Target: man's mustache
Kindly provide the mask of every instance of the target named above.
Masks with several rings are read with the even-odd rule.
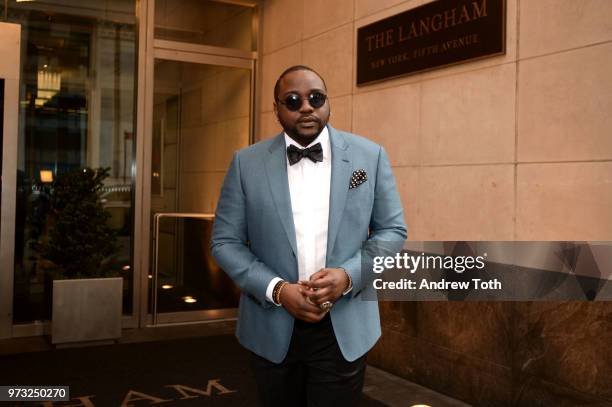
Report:
[[[318,123],[321,123],[321,121],[318,117],[314,116],[306,116],[301,118],[296,122],[300,123],[310,121],[314,121]]]

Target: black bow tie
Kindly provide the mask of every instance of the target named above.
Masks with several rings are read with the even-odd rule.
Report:
[[[311,161],[316,162],[323,162],[323,152],[322,147],[320,142],[308,148],[301,149],[292,144],[287,147],[287,155],[290,165],[293,165],[300,161],[303,158],[308,157]]]

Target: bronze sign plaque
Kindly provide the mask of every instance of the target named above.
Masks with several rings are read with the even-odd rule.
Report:
[[[371,82],[493,55],[505,54],[505,0],[438,0],[357,29],[357,86]]]

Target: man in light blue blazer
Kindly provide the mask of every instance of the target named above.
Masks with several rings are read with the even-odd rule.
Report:
[[[254,369],[262,406],[357,406],[361,393],[365,368],[365,355],[381,335],[377,302],[363,300],[364,293],[374,291],[370,270],[361,271],[361,247],[367,240],[403,242],[407,235],[402,208],[387,155],[382,147],[364,138],[334,129],[328,124],[330,105],[323,79],[313,69],[303,66],[294,66],[283,72],[276,83],[274,111],[285,132],[236,152],[225,179],[217,207],[211,246],[213,255],[220,266],[241,289],[237,335],[239,342],[252,352]]]

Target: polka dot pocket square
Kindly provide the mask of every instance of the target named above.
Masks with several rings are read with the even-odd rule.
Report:
[[[355,171],[354,171],[351,177],[350,183],[349,185],[349,189],[352,189],[357,187],[367,181],[367,173],[364,169],[360,169]]]

